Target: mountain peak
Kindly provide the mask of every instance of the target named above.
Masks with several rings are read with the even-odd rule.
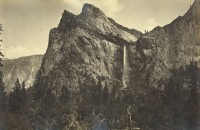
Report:
[[[64,10],[63,15],[62,13],[62,17],[58,26],[58,29],[65,31],[66,30],[70,30],[70,28],[74,27],[75,23],[74,25],[75,21],[76,15],[75,15],[68,11]]]
[[[66,10],[65,9],[62,15],[65,16],[69,16],[67,15],[71,16],[75,15],[70,12]]]
[[[192,7],[193,6],[194,6],[198,4],[200,4],[200,0],[194,0]]]
[[[200,0],[195,0],[191,7],[194,8],[195,7],[196,8],[200,8],[199,3],[200,5]]]
[[[195,0],[193,4],[191,5],[189,10],[188,11],[185,15],[185,17],[189,18],[193,18],[197,19],[196,22],[197,20],[199,24],[200,18],[199,14],[200,12],[200,0]]]
[[[86,17],[92,17],[96,18],[101,17],[106,15],[102,12],[104,11],[102,11],[98,8],[91,4],[85,3],[83,6],[82,11],[80,15]]]

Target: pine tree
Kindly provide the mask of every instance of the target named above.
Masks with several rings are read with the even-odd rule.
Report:
[[[6,108],[6,94],[3,80],[3,73],[4,72],[0,71],[0,111],[4,111]]]
[[[21,86],[19,81],[18,78],[15,84],[15,88],[14,86],[13,92],[10,93],[9,100],[9,111],[11,112],[15,112],[19,110],[21,106],[21,94],[20,96],[21,92]]]
[[[97,85],[93,88],[95,89],[93,95],[93,99],[96,105],[98,105],[102,103],[102,88],[100,80],[98,81],[98,85]]]
[[[23,81],[21,86],[20,95],[21,100],[20,98],[21,101],[21,104],[24,105],[26,100],[26,87],[25,89],[26,85],[25,87],[25,81]]]
[[[109,104],[109,91],[108,87],[104,87],[103,90],[103,103],[105,106],[108,102]]]
[[[199,111],[199,101],[200,103],[198,89],[199,85],[198,87],[199,77],[199,72],[200,72],[198,68],[196,63],[191,63],[187,70],[190,75],[189,87],[190,90],[187,104],[187,112],[188,112],[187,116],[187,120],[188,126],[194,129],[196,127],[198,127],[199,119],[200,116]]]
[[[69,101],[70,97],[70,92],[66,86],[63,86],[61,90],[60,102],[61,101],[63,103],[67,103]]]
[[[0,67],[3,67],[2,62],[1,64],[2,59],[4,56],[2,52],[1,53],[1,48],[0,50]],[[0,24],[0,35],[1,37],[3,29],[2,28],[2,24]],[[0,38],[0,42],[4,41]],[[0,47],[2,46],[1,44]],[[2,68],[1,69],[2,71]]]
[[[42,71],[38,71],[35,77],[34,83],[33,86],[33,92],[32,96],[34,101],[37,102],[37,101],[41,101],[42,96],[41,95],[41,88],[42,90],[41,86],[42,87],[41,72]]]
[[[55,96],[52,92],[50,88],[48,89],[47,90],[43,100],[45,104],[49,107],[52,107],[54,104],[56,100]]]
[[[2,59],[4,56],[1,51],[0,49],[0,111],[2,111],[6,109],[6,97],[5,86],[3,80],[3,72],[2,68],[3,66],[1,62],[2,62]],[[2,24],[0,24],[0,35],[2,35],[3,28],[2,30]],[[2,39],[0,39],[0,42],[2,42]]]

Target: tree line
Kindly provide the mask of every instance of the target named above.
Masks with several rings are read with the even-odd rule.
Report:
[[[110,128],[123,129],[127,127],[128,121],[126,109],[130,108],[130,115],[136,124],[138,126],[143,129],[173,129],[192,129],[197,130],[200,126],[199,122],[200,120],[200,70],[197,66],[197,62],[192,62],[188,65],[177,69],[171,70],[172,75],[170,79],[164,83],[164,89],[160,90],[151,86],[147,83],[143,83],[148,90],[147,93],[138,95],[134,89],[119,93],[117,89],[119,85],[113,85],[112,90],[109,90],[110,86],[103,86],[101,82],[106,79],[99,77],[97,85],[87,82],[80,87],[80,93],[74,93],[69,90],[67,86],[62,86],[60,95],[56,95],[49,86],[45,86],[40,70],[36,75],[35,80],[33,85],[30,89],[26,89],[25,82],[20,83],[19,79],[16,79],[15,86],[13,86],[13,91],[6,95],[5,89],[5,85],[3,81],[3,66],[1,63],[3,56],[0,50],[0,123],[2,122],[10,127],[4,128],[0,128],[1,129],[10,130],[12,126],[19,130],[28,129],[61,129],[67,126],[72,127],[74,122],[78,121],[85,123],[92,124],[95,116],[102,114],[107,121]],[[0,36],[2,31],[2,26],[0,23]],[[72,115],[76,115],[76,119],[72,120]],[[10,117],[14,118],[14,121],[10,120]],[[75,126],[74,129],[78,129]],[[7,122],[4,120],[8,119]],[[121,94],[124,96],[119,96]],[[0,42],[2,42],[1,38]]]

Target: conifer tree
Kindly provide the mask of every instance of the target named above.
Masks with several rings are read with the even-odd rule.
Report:
[[[9,100],[9,111],[11,112],[15,112],[19,110],[21,106],[21,94],[20,96],[21,92],[21,86],[19,80],[18,78],[15,84],[15,87],[13,88],[13,92],[10,93]]]
[[[26,85],[25,87],[25,81],[23,81],[21,87],[20,94],[22,105],[24,105],[26,100],[26,87],[25,89]]]
[[[33,92],[32,96],[34,101],[37,102],[37,101],[41,101],[42,96],[41,95],[41,88],[42,84],[41,75],[41,71],[38,71],[35,77],[34,83],[33,86]]]
[[[6,108],[6,94],[3,80],[3,73],[4,72],[0,71],[0,111],[4,111]]]
[[[46,93],[43,100],[45,104],[49,107],[52,107],[54,104],[56,100],[55,96],[52,92],[51,89],[47,89]]]
[[[199,103],[200,103],[198,90],[199,84],[198,86],[199,78],[199,72],[200,74],[199,68],[198,68],[196,63],[191,63],[188,69],[188,73],[190,73],[190,78],[191,80],[189,82],[189,89],[190,89],[188,98],[187,107],[188,114],[187,115],[187,120],[188,126],[193,127],[198,127],[199,120],[200,116],[199,111]]]
[[[70,92],[66,86],[63,86],[61,90],[60,102],[61,101],[63,103],[67,103],[69,101],[70,97]]]
[[[2,111],[6,109],[6,97],[5,86],[3,80],[3,69],[2,68],[3,66],[1,62],[2,62],[2,58],[5,56],[3,54],[0,49],[0,111]],[[0,24],[0,37],[2,35],[2,30],[3,32],[2,25],[2,24]],[[2,42],[2,39],[0,38],[0,42]],[[0,46],[1,48],[1,44]]]
[[[102,103],[102,89],[100,88],[102,88],[100,80],[98,81],[98,85],[94,86],[94,88],[93,99],[95,104],[98,105]]]
[[[109,91],[108,87],[104,87],[103,90],[103,104],[105,104],[106,105],[109,101]]]

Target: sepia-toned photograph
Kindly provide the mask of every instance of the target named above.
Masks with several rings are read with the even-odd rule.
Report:
[[[200,0],[0,0],[0,130],[200,130]]]

